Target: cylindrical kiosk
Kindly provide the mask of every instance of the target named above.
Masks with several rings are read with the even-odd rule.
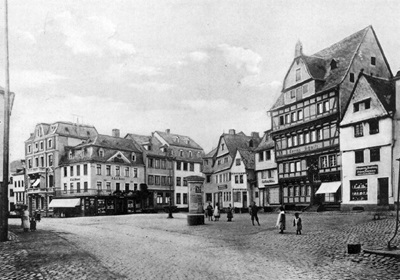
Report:
[[[192,226],[193,225],[203,225],[205,222],[203,211],[203,186],[204,178],[199,176],[189,176],[185,178],[188,183],[189,201],[189,213],[187,216],[188,225]]]

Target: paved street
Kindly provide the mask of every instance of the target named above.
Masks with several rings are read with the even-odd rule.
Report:
[[[301,215],[304,224],[303,234],[297,236],[291,224],[293,213],[288,213],[287,232],[281,236],[274,227],[276,214],[260,213],[261,226],[252,226],[249,214],[236,214],[232,223],[227,223],[225,217],[218,222],[208,222],[203,226],[187,227],[185,213],[174,214],[174,219],[167,219],[167,214],[153,214],[70,218],[58,219],[54,218],[44,219],[39,223],[37,232],[25,234],[18,228],[11,226],[17,234],[17,240],[0,245],[0,268],[22,259],[26,265],[14,265],[15,271],[0,279],[400,279],[400,264],[398,259],[363,253],[352,255],[347,254],[347,243],[359,242],[365,246],[385,246],[393,233],[395,221],[393,217],[376,221],[372,220],[372,216],[365,213],[342,214],[322,213],[305,213]],[[10,224],[18,225],[19,220],[11,219]],[[41,250],[34,246],[37,242],[41,242]],[[20,271],[19,277],[13,278],[21,268],[25,274]],[[51,240],[46,241],[38,241],[42,238]],[[393,244],[399,244],[399,238]],[[6,272],[3,267],[1,275]]]

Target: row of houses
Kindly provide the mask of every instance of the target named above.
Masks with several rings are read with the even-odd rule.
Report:
[[[369,26],[312,55],[304,55],[301,42],[296,43],[294,58],[284,79],[281,93],[269,111],[271,126],[261,137],[256,131],[248,135],[231,129],[220,136],[215,148],[206,155],[200,146],[188,136],[173,134],[169,131],[156,131],[148,135],[128,134],[122,138],[118,129],[114,129],[111,136],[102,135],[92,126],[62,122],[38,124],[25,145],[26,175],[24,185],[27,191],[27,198],[17,202],[28,204],[32,210],[51,207],[76,206],[84,214],[125,213],[134,212],[136,208],[160,209],[171,204],[181,208],[188,208],[187,176],[204,176],[203,202],[246,209],[253,200],[262,207],[275,207],[281,205],[295,209],[334,209],[351,210],[356,207],[365,209],[388,208],[394,205],[397,195],[399,144],[399,117],[400,101],[396,96],[400,86],[400,73],[394,77],[372,26]],[[58,201],[52,198],[65,198]]]

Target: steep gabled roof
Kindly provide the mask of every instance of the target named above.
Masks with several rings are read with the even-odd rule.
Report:
[[[124,137],[133,140],[135,146],[143,152],[150,155],[165,156],[167,156],[166,152],[165,152],[160,149],[164,146],[163,145],[156,137],[134,134],[128,134]],[[150,146],[152,150],[146,150],[144,147],[146,144]]]
[[[234,158],[236,153],[237,149],[248,150],[253,151],[259,144],[261,140],[260,138],[253,138],[249,136],[247,136],[243,134],[223,134],[222,136],[224,139],[227,147],[232,158]],[[251,140],[253,144],[253,148],[249,146]]]
[[[238,149],[238,154],[239,152],[241,156],[244,164],[245,164],[246,169],[254,169],[255,167],[254,153],[253,152],[248,150]]]
[[[270,136],[271,130],[269,130],[265,132],[262,139],[261,140],[260,144],[258,146],[254,151],[257,152],[262,151],[276,147],[275,146],[275,141]]]
[[[371,25],[365,28],[324,49],[310,56],[300,56],[306,65],[312,77],[317,80],[321,80],[324,81],[317,86],[316,92],[324,91],[337,86],[342,83],[366,34],[369,30],[373,30]],[[283,90],[280,96],[270,110],[280,107],[284,105],[284,93]],[[337,67],[334,69],[330,69],[330,64],[333,59],[337,62]],[[294,61],[299,58],[298,56]]]
[[[189,148],[201,150],[203,150],[201,146],[199,145],[192,139],[188,136],[174,134],[167,132],[156,131],[156,133],[160,135],[169,145],[174,146]],[[179,139],[179,141],[176,140]]]
[[[370,76],[363,74],[363,75],[366,79],[376,94],[382,104],[388,113],[394,111],[395,109],[395,85],[393,81],[385,80],[387,79],[378,78]]]
[[[90,138],[98,134],[97,130],[94,126],[78,124],[74,123],[64,122],[58,122],[51,124],[53,125],[57,125],[57,129],[54,133],[64,136],[80,138]]]

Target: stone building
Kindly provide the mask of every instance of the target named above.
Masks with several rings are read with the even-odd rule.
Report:
[[[340,143],[342,155],[342,171],[343,175],[342,186],[342,210],[351,210],[355,207],[361,207],[366,210],[372,210],[379,206],[388,208],[390,204],[394,203],[392,183],[392,174],[398,171],[392,167],[393,131],[393,118],[396,107],[394,82],[385,79],[377,78],[364,74],[360,74],[340,124]]]
[[[255,160],[255,170],[257,179],[257,183],[259,191],[259,200],[257,201],[258,205],[263,207],[280,205],[280,191],[278,182],[278,178],[277,165],[275,161],[275,144],[273,140],[270,136],[270,129],[264,133],[263,137],[260,143],[254,152]]]
[[[25,168],[25,160],[17,160],[10,163],[10,168],[11,178],[9,188],[9,197],[10,211],[18,210],[22,209],[22,206],[27,204],[26,188]]]
[[[71,147],[66,147],[66,153],[61,159],[59,166],[61,171],[60,188],[55,189],[57,198],[53,200],[51,206],[58,208],[62,208],[62,203],[67,202],[61,198],[78,198],[75,200],[69,200],[73,204],[80,207],[84,215],[113,214],[131,213],[135,211],[137,201],[134,198],[134,191],[138,191],[144,180],[145,175],[143,159],[141,151],[135,147],[133,141],[119,137],[119,130],[113,129],[113,136],[103,135],[99,134],[82,142],[81,144]],[[66,204],[64,208],[68,208]]]
[[[69,147],[78,145],[84,140],[88,139],[98,134],[96,129],[92,126],[66,122],[56,122],[51,124],[43,123],[36,124],[34,131],[25,142],[25,157],[27,181],[26,188],[27,188],[28,204],[30,211],[42,210],[46,215],[48,210],[48,205],[55,194],[55,187],[60,185],[61,171],[59,167],[59,162],[65,151],[65,147]]]
[[[278,166],[279,184],[281,188],[281,202],[289,208],[323,204],[327,207],[339,207],[341,192],[341,178],[342,162],[339,145],[339,122],[348,103],[358,75],[362,68],[367,75],[384,78],[391,78],[392,74],[379,42],[371,25],[312,55],[303,54],[302,44],[298,42],[295,49],[295,56],[284,79],[282,90],[281,94],[270,110],[272,125],[271,135],[275,141],[276,159]]]
[[[151,195],[147,201],[147,207],[157,209],[161,209],[171,204],[183,209],[187,209],[188,205],[188,186],[185,177],[202,175],[201,170],[202,159],[204,152],[202,148],[190,137],[171,133],[168,128],[165,132],[157,131],[148,136],[133,134],[128,134],[125,138],[133,140],[136,144],[136,147],[142,151],[146,170],[146,176],[145,180]]]
[[[205,156],[203,160],[204,167],[203,172],[206,177],[204,185],[205,199],[206,203],[212,203],[215,208],[217,202],[220,208],[224,208],[229,206],[230,203],[234,208],[247,209],[251,201],[259,201],[259,193],[256,182],[254,158],[254,151],[259,144],[261,140],[258,133],[253,132],[251,136],[246,136],[243,132],[237,133],[234,129],[230,129],[228,134],[222,134],[219,139],[217,148]]]

